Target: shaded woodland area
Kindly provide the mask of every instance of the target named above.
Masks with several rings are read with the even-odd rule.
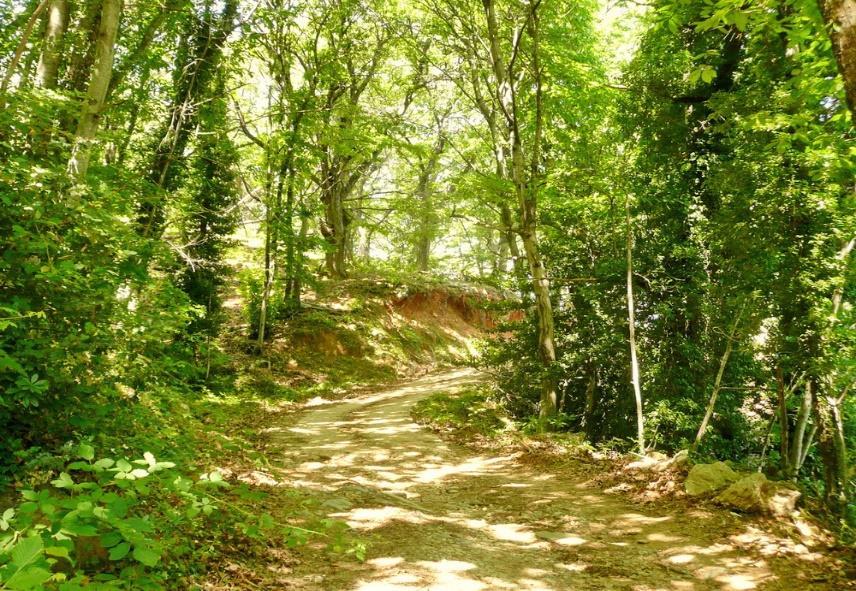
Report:
[[[297,546],[318,533],[315,525],[249,511],[253,491],[232,492],[201,450],[207,428],[196,405],[213,398],[249,404],[242,371],[275,364],[289,326],[321,332],[344,313],[324,296],[348,285],[348,314],[377,295],[364,285],[474,285],[494,295],[481,304],[497,325],[470,362],[486,372],[490,399],[516,424],[540,433],[580,433],[592,447],[639,454],[688,450],[696,460],[724,460],[796,485],[845,541],[856,526],[850,451],[856,446],[856,255],[856,0],[478,0],[156,0],[0,0],[0,485],[9,494],[0,511],[0,589],[176,589],[205,569],[191,538],[224,535],[238,519],[242,535],[261,540],[273,529]],[[366,549],[335,525],[325,524],[331,548],[363,559]],[[399,328],[405,356],[442,336]]]

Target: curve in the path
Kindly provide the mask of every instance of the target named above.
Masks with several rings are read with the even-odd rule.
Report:
[[[288,484],[307,487],[334,498],[349,509],[332,511],[332,515],[349,523],[371,542],[368,560],[363,564],[306,559],[295,570],[301,589],[370,591],[597,590],[671,590],[822,589],[797,582],[764,558],[743,553],[728,541],[729,527],[721,514],[700,510],[678,513],[672,509],[640,506],[587,485],[583,477],[526,466],[507,455],[478,455],[446,442],[410,420],[410,409],[417,400],[438,391],[454,392],[479,380],[475,371],[466,369],[431,375],[385,391],[342,402],[322,404],[307,410],[296,424],[276,430],[272,448],[279,457],[279,477]]]

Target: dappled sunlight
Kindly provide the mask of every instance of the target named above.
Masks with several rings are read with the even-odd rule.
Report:
[[[415,478],[416,482],[423,483],[430,483],[437,482],[453,475],[475,475],[489,473],[493,466],[506,462],[509,458],[491,458],[475,457],[458,464],[449,464],[428,468],[417,474]]]
[[[694,590],[715,589],[726,591],[758,588],[772,576],[768,564],[739,554],[739,543],[687,528],[687,520],[710,522],[711,512],[696,508],[682,515],[632,506],[618,497],[595,492],[588,482],[551,470],[529,468],[517,461],[517,455],[473,455],[411,422],[411,404],[436,391],[455,392],[479,378],[472,370],[460,370],[423,378],[402,386],[329,405],[317,405],[307,411],[300,423],[271,435],[282,449],[278,468],[269,475],[272,479],[345,499],[346,511],[340,505],[328,515],[345,522],[371,542],[368,560],[360,566],[345,567],[342,585],[316,588],[358,591],[458,591],[505,590],[558,591],[589,588]],[[758,543],[756,532],[746,531],[740,539],[745,544]]]
[[[823,558],[821,553],[811,551],[807,545],[788,538],[777,536],[749,524],[744,531],[731,537],[731,541],[738,547],[755,551],[764,556],[780,556],[789,555],[808,562],[814,562]],[[809,544],[812,540],[806,540]]]
[[[651,542],[660,542],[664,543],[677,542],[682,541],[684,538],[681,536],[662,534],[664,533],[654,532],[646,536],[646,539]]]
[[[626,513],[621,515],[619,519],[615,520],[613,523],[614,526],[623,526],[644,524],[645,525],[660,523],[671,520],[672,516],[653,517],[640,514]]]
[[[536,543],[537,539],[534,533],[530,531],[524,526],[517,524],[507,524],[497,524],[488,526],[487,529],[492,537],[498,540],[515,542],[527,545]]]

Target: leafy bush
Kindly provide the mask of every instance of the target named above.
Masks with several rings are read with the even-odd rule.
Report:
[[[0,513],[0,590],[25,591],[40,589],[51,591],[104,590],[155,590],[179,587],[185,576],[200,572],[199,562],[209,550],[206,538],[227,535],[263,540],[281,539],[288,546],[303,544],[313,537],[324,538],[330,551],[365,559],[366,544],[349,536],[346,523],[322,518],[313,530],[279,522],[270,514],[247,509],[241,501],[258,504],[267,494],[250,490],[246,486],[232,487],[217,470],[192,479],[180,473],[172,462],[162,462],[146,451],[142,459],[104,458],[96,460],[94,447],[85,443],[78,446],[75,461],[69,462],[47,488],[23,490],[21,503]],[[230,487],[234,494],[224,494]]]
[[[245,270],[239,275],[242,296],[245,303],[244,308],[244,317],[248,325],[251,338],[257,338],[264,287],[264,275],[256,270]],[[267,304],[266,315],[267,333],[270,333],[269,327],[284,314],[285,304],[279,284],[275,281],[271,288]]]
[[[505,423],[497,406],[489,400],[486,392],[479,390],[471,390],[456,394],[438,393],[420,401],[413,407],[412,414],[415,421],[441,429],[459,431],[463,433],[472,433],[488,436],[494,434],[503,429]]]
[[[162,559],[172,548],[165,533],[209,515],[217,508],[216,502],[200,489],[223,485],[221,476],[215,472],[196,482],[177,474],[174,463],[157,461],[150,452],[137,460],[103,458],[96,461],[93,447],[82,443],[78,449],[79,460],[68,464],[47,489],[22,491],[23,501],[15,508],[7,509],[0,520],[0,581],[3,589],[22,591],[33,589],[58,589],[64,591],[80,589],[159,589],[164,578]]]

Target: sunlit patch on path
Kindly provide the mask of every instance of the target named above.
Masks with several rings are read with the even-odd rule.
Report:
[[[587,486],[572,475],[540,470],[518,463],[512,455],[476,455],[441,439],[410,421],[410,409],[417,400],[438,391],[456,391],[480,379],[476,371],[464,369],[429,376],[392,389],[339,403],[312,405],[294,425],[274,430],[271,460],[278,468],[271,473],[277,481],[344,498],[348,509],[331,509],[330,516],[345,521],[370,543],[368,560],[361,564],[344,560],[333,564],[310,553],[295,571],[297,588],[330,591],[460,591],[509,590],[550,591],[616,589],[643,591],[794,589],[794,581],[778,575],[775,564],[759,553],[750,557],[733,543],[708,513],[675,514],[659,508],[641,507]]]

